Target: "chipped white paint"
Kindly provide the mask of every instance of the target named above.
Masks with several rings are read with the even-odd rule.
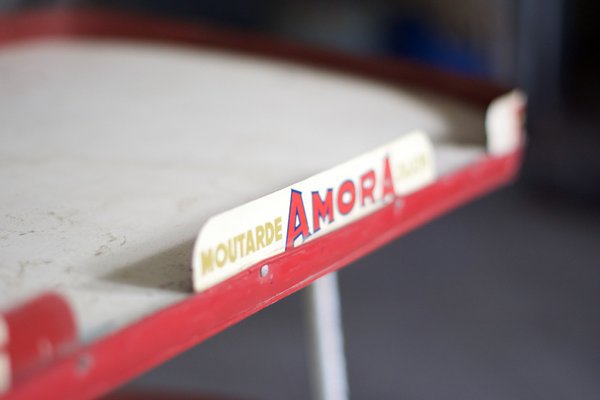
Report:
[[[4,318],[0,314],[0,394],[7,392],[10,387],[11,378],[11,374],[10,359],[7,350],[8,345],[9,335],[8,327]]]
[[[11,374],[10,359],[8,354],[0,351],[0,394],[7,392],[10,388],[11,380]]]
[[[50,288],[65,294],[73,306],[85,342],[180,300],[192,293],[189,272],[193,238],[209,217],[282,188],[388,142],[413,129],[422,129],[432,136],[438,175],[443,175],[482,156],[484,149],[483,113],[451,100],[389,87],[366,80],[288,64],[211,51],[128,42],[55,40],[26,42],[0,47],[0,286],[0,310]]]
[[[1,349],[8,343],[9,337],[9,333],[7,324],[5,320],[1,314],[0,317],[0,349]]]

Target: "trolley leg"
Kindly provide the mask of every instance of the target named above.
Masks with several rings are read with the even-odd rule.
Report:
[[[343,332],[338,284],[337,273],[332,273],[320,278],[306,289],[306,310],[308,337],[310,376],[313,396],[313,400],[347,400],[349,392],[346,371]]]

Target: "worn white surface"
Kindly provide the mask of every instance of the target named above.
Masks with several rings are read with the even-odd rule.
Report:
[[[381,145],[413,129],[423,129],[435,139],[438,173],[443,174],[480,156],[484,150],[483,112],[438,98],[401,91],[375,83],[317,70],[216,52],[151,44],[55,40],[26,42],[0,48],[0,309],[50,288],[64,293],[73,304],[84,340],[90,340],[192,294],[189,270],[193,238],[209,216],[269,193]]]

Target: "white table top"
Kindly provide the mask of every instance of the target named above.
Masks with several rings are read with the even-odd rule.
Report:
[[[438,174],[443,175],[485,154],[484,111],[445,98],[390,87],[371,81],[296,65],[207,50],[146,43],[64,39],[22,42],[0,48],[0,308],[4,309],[43,290],[57,290],[66,296],[74,308],[83,340],[91,340],[191,295],[190,261],[194,237],[210,216],[280,189],[394,139],[416,128],[426,131],[435,143]]]

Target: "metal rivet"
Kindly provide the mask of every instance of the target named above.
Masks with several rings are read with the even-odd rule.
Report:
[[[77,367],[78,371],[80,374],[84,374],[91,368],[93,361],[92,357],[88,354],[83,354],[78,358]]]
[[[262,266],[261,265],[260,271],[260,275],[261,277],[265,277],[269,272],[269,266],[270,265],[266,264]]]
[[[42,357],[50,357],[53,353],[53,346],[51,342],[46,338],[42,338],[38,340],[38,351]]]
[[[395,210],[397,211],[403,208],[404,204],[404,203],[403,199],[399,198],[397,198],[394,203]]]

